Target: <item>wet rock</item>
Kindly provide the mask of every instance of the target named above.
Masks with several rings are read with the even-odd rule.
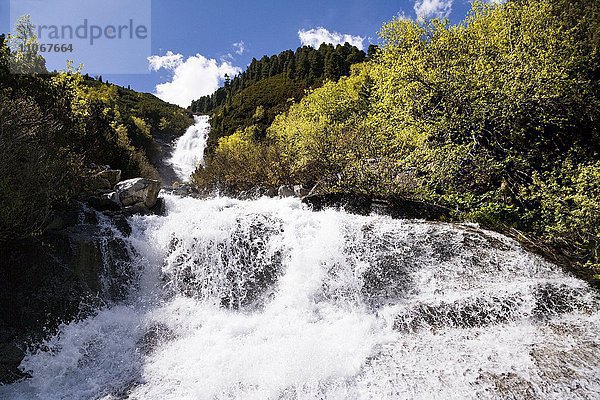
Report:
[[[198,240],[190,244],[175,238],[171,241],[167,258],[171,260],[166,267],[170,272],[165,277],[179,292],[187,296],[204,299],[213,298],[223,307],[234,309],[259,307],[274,289],[278,278],[282,272],[282,250],[270,248],[270,239],[281,232],[281,221],[261,215],[255,215],[250,220],[241,218],[226,239],[210,241]],[[214,279],[223,282],[218,289],[214,288]],[[208,281],[207,276],[212,277]]]
[[[278,188],[278,196],[281,198],[287,197],[291,197],[295,196],[294,188],[290,186],[284,185],[283,185]]]
[[[331,193],[327,194],[310,195],[303,198],[302,202],[308,205],[315,211],[320,211],[328,208],[339,209],[343,209],[347,212],[362,215],[369,215],[372,213],[391,216],[392,218],[423,219],[432,221],[451,220],[451,210],[436,205],[423,202],[395,197],[376,197],[368,195],[349,193]]]
[[[122,211],[122,214],[128,217],[130,217],[136,215],[151,215],[153,214],[150,208],[146,207],[144,203],[140,202],[130,206],[124,207]]]
[[[19,349],[31,340],[40,340],[46,332],[56,329],[61,321],[72,320],[81,310],[80,304],[93,296],[90,289],[66,264],[62,259],[63,254],[45,240],[32,239],[1,243],[0,248],[4,260],[0,265],[0,331],[10,332],[0,340],[0,383],[9,383],[24,377],[18,369],[20,361]]]
[[[131,263],[129,246],[120,238],[115,237],[108,238],[101,242],[102,250],[102,271],[101,275],[102,279],[102,297],[111,301],[116,301],[124,299],[127,295],[132,286],[136,273]]]
[[[143,336],[137,343],[137,347],[141,353],[147,355],[153,352],[160,344],[173,340],[175,336],[174,332],[165,324],[161,323],[156,323],[148,328],[148,329]]]
[[[535,385],[525,377],[513,372],[497,373],[487,372],[481,371],[476,381],[480,385],[484,386],[492,385],[492,389],[491,398],[499,398],[508,400],[529,399],[539,399],[535,392]]]
[[[8,383],[17,381],[24,378],[29,377],[29,374],[25,373],[18,369],[18,367],[25,356],[25,353],[14,342],[2,343],[0,341],[0,383]]]
[[[120,182],[115,186],[115,190],[118,194],[121,202],[124,206],[132,206],[140,203],[149,208],[153,207],[156,203],[161,186],[159,181],[143,178],[136,178]]]
[[[119,194],[115,191],[110,191],[112,192],[103,193],[90,197],[87,201],[90,206],[99,211],[113,211],[120,210],[122,207]]]
[[[68,256],[73,273],[83,281],[94,292],[98,293],[101,289],[100,275],[102,270],[102,257],[100,245],[97,239],[100,234],[99,230],[96,226],[90,225],[79,225],[70,228],[62,235],[65,241],[69,246],[69,250],[65,249],[63,254]]]
[[[10,383],[25,376],[17,369],[24,352],[19,350],[29,344],[38,343],[49,334],[53,333],[61,322],[68,322],[79,316],[84,316],[100,304],[123,298],[134,276],[129,257],[128,245],[111,230],[100,225],[97,213],[84,207],[73,214],[72,209],[56,215],[61,221],[54,223],[41,237],[16,240],[0,243],[0,252],[4,260],[0,264],[0,383]],[[125,218],[121,216],[122,230],[130,230]]]
[[[126,216],[122,213],[116,213],[112,214],[112,221],[114,225],[121,234],[126,237],[130,236],[132,232],[132,229],[128,221]]]
[[[192,185],[187,183],[176,183],[171,187],[165,188],[166,192],[182,197],[194,196],[198,193],[197,189]]]
[[[534,295],[536,302],[533,312],[534,316],[541,318],[548,318],[560,314],[568,313],[578,309],[584,311],[589,304],[585,300],[585,290],[571,287],[563,284],[560,285],[548,283],[548,284],[539,285],[534,291]]]
[[[150,210],[152,213],[156,215],[163,216],[166,214],[166,206],[165,199],[163,198],[158,198],[156,203]]]
[[[503,323],[520,318],[524,315],[525,311],[522,307],[523,299],[516,295],[507,297],[471,298],[462,299],[454,302],[442,302],[438,304],[418,304],[395,317],[394,330],[413,332],[420,329],[443,329],[451,327],[458,328],[464,328],[483,327]]]
[[[413,280],[409,272],[410,266],[407,260],[397,254],[389,253],[387,254],[380,254],[370,261],[370,266],[363,272],[363,285],[361,289],[361,293],[368,304],[372,307],[379,307],[390,302],[394,302],[404,297],[406,293],[410,290]]]

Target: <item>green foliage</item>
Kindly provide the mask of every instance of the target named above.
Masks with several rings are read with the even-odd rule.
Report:
[[[554,171],[545,176],[535,175],[531,193],[531,197],[539,203],[539,217],[534,226],[544,238],[558,246],[569,250],[588,266],[600,270],[600,160],[577,165],[569,158],[560,165],[557,165]]]
[[[242,131],[238,131],[231,135],[220,138],[214,153],[208,160],[205,167],[201,167],[192,175],[193,182],[198,186],[206,188],[223,188],[236,191],[248,190],[257,186],[272,186],[283,178],[280,174],[280,161],[273,147],[262,141],[255,140],[256,126],[251,126]],[[218,182],[219,187],[215,186]]]
[[[279,115],[269,129],[268,137],[275,145],[285,165],[289,166],[289,175],[293,180],[312,183],[322,179],[329,180],[343,172],[345,167],[350,163],[364,158],[366,152],[376,152],[376,144],[372,142],[373,148],[365,148],[368,142],[363,142],[360,133],[364,108],[367,104],[362,101],[360,91],[366,84],[367,70],[363,69],[349,78],[341,78],[338,83],[328,82],[322,87],[311,92],[296,105],[292,106],[288,113]]]
[[[453,26],[438,20],[418,22],[396,18],[381,29],[383,47],[370,50],[368,61],[354,68],[351,75],[311,91],[288,111],[277,116],[269,128],[266,140],[245,139],[244,148],[257,146],[273,160],[279,160],[277,173],[261,170],[272,185],[291,182],[311,185],[318,182],[321,190],[397,195],[439,204],[454,210],[456,216],[497,228],[515,228],[533,234],[590,267],[598,268],[600,180],[599,176],[600,132],[599,59],[600,3],[592,0],[509,1],[502,5],[474,2],[472,11],[463,23]],[[210,185],[229,184],[232,172],[219,143],[216,151],[222,159],[213,165],[209,155],[204,176],[210,176]],[[241,164],[247,170],[253,170],[253,158]],[[241,178],[251,183],[252,174]]]
[[[46,73],[45,60],[37,51],[38,43],[34,25],[32,24],[29,14],[19,18],[14,27],[13,33],[8,36],[7,44],[10,49],[10,70],[12,73],[25,74],[31,74]]]
[[[68,199],[74,192],[76,174],[80,170],[82,162],[81,158],[69,152],[64,142],[64,127],[53,110],[42,107],[30,97],[21,97],[9,88],[1,88],[0,93],[0,241],[16,236],[39,233],[45,222],[53,206]]]
[[[165,135],[167,140],[175,134],[181,135],[193,119],[181,108],[167,104],[148,94],[140,94],[112,85],[101,83],[72,71],[41,75],[11,73],[11,52],[4,36],[0,36],[0,241],[41,233],[53,208],[64,206],[83,190],[86,177],[100,165],[109,165],[122,170],[124,178],[140,176],[158,178],[158,173],[149,161],[156,135]]]
[[[238,93],[262,80],[278,75],[283,74],[289,79],[306,87],[320,82],[324,79],[335,80],[342,76],[348,75],[351,65],[365,60],[365,53],[347,43],[343,45],[334,46],[330,44],[322,44],[317,50],[307,46],[299,47],[295,52],[287,50],[271,57],[265,56],[259,60],[253,59],[247,69],[239,75],[227,80],[225,86],[209,96],[205,96],[193,102],[191,106],[191,111],[199,113],[207,113],[219,107],[226,105]],[[331,71],[327,75],[324,71]]]

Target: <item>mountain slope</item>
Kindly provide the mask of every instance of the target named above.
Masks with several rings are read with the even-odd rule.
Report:
[[[307,46],[298,48],[295,52],[287,50],[271,57],[264,56],[259,60],[254,59],[245,71],[232,79],[227,78],[225,85],[210,96],[205,96],[193,102],[190,108],[195,113],[211,114],[211,131],[209,139],[209,148],[213,148],[220,137],[227,136],[237,131],[253,126],[257,139],[265,136],[267,127],[272,123],[276,115],[287,110],[291,104],[300,100],[307,89],[319,87],[326,81],[337,81],[340,77],[349,75],[351,65],[362,62],[366,59],[366,53],[347,43],[343,45],[322,44],[317,50]],[[376,47],[370,46],[370,53],[374,53]]]

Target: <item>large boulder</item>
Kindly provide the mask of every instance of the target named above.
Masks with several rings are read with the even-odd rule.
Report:
[[[118,194],[121,202],[123,206],[130,206],[142,203],[146,208],[152,208],[156,203],[161,186],[159,181],[143,178],[135,178],[120,182],[115,185],[114,189]]]

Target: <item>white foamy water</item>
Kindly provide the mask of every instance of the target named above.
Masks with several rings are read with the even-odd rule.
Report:
[[[192,173],[196,170],[197,166],[203,163],[204,150],[207,141],[210,128],[208,116],[194,116],[194,125],[190,126],[184,134],[176,142],[172,156],[169,161],[177,175],[183,181],[188,181]]]
[[[362,217],[336,211],[310,212],[296,199],[266,199],[243,201],[221,198],[205,200],[167,196],[168,216],[134,216],[130,243],[138,255],[133,264],[141,273],[127,300],[99,311],[95,316],[62,327],[60,333],[46,343],[46,349],[28,355],[20,367],[31,373],[32,379],[0,388],[1,399],[366,399],[592,399],[600,394],[600,316],[597,296],[587,285],[523,250],[513,240],[469,226],[399,220],[376,216]]]

